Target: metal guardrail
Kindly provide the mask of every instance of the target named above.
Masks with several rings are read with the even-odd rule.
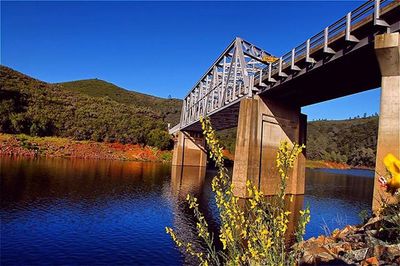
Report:
[[[180,123],[179,123],[173,127],[169,129],[169,134],[172,134],[170,135],[174,134],[180,130]]]
[[[207,116],[236,103],[242,98],[250,96],[254,93],[259,93],[257,87],[262,88],[267,86],[264,81],[272,84],[276,82],[275,77],[287,77],[286,70],[295,71],[302,70],[296,64],[302,60],[309,64],[313,64],[317,61],[312,57],[313,51],[322,49],[323,53],[332,55],[337,52],[329,46],[336,40],[343,37],[346,42],[355,43],[360,41],[352,34],[357,25],[364,20],[372,17],[373,26],[390,27],[380,16],[381,10],[390,4],[399,0],[369,0],[320,32],[278,58],[274,58],[270,53],[240,38],[236,38],[224,51],[184,98],[180,123],[171,129],[176,131],[197,122],[201,116]]]

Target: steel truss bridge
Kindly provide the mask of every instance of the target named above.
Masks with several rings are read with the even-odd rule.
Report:
[[[201,131],[199,117],[211,116],[215,129],[224,129],[236,126],[240,100],[257,94],[284,101],[288,100],[299,107],[379,87],[381,78],[377,61],[373,53],[373,41],[376,34],[400,31],[400,0],[371,0],[366,2],[317,34],[313,36],[280,57],[275,57],[265,50],[237,37],[222,53],[184,98],[180,123],[169,130],[172,135],[180,130],[195,131]]]

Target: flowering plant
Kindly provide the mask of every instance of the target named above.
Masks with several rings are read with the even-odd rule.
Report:
[[[393,154],[390,153],[385,156],[384,161],[385,166],[388,172],[389,177],[381,176],[379,177],[379,181],[384,188],[385,188],[387,192],[391,193],[393,195],[399,192],[400,186],[400,160],[396,158]]]

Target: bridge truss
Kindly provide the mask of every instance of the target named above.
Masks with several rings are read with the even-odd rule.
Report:
[[[201,116],[207,116],[212,113],[227,107],[238,102],[241,98],[252,95],[256,89],[254,86],[254,78],[256,74],[261,72],[274,58],[271,54],[260,48],[240,38],[236,38],[219,57],[192,89],[184,99],[180,126],[185,126],[198,121]]]

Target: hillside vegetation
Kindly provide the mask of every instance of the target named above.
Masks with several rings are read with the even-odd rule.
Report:
[[[94,97],[107,97],[119,103],[139,107],[150,108],[162,118],[165,122],[169,123],[173,126],[180,122],[180,113],[182,105],[182,101],[178,99],[165,99],[123,89],[111,83],[97,79],[89,79],[87,80],[82,80],[59,83],[56,85],[68,90],[85,94]]]
[[[124,102],[121,98],[130,97],[130,93],[111,84],[100,81],[95,81],[100,88],[97,94],[95,86],[90,87],[86,81],[82,83],[86,86],[78,86],[82,82],[72,83],[68,85],[62,84],[50,84],[34,79],[7,67],[0,66],[0,132],[15,134],[23,133],[33,136],[53,136],[70,137],[77,140],[87,140],[129,143],[138,144],[146,144],[164,149],[169,148],[171,144],[171,140],[166,130],[168,121],[166,118],[181,108],[178,100],[162,99],[132,92],[133,96]],[[104,95],[105,86],[114,87],[110,95]],[[85,94],[79,91],[90,91]],[[151,100],[158,104],[150,104]],[[159,106],[165,104],[160,111]],[[96,94],[95,98],[89,94]],[[93,81],[88,83],[94,85]],[[120,97],[119,101],[114,99]],[[120,94],[115,93],[117,90]]]
[[[378,124],[378,116],[370,116],[372,117],[359,118],[337,121],[331,120],[317,121],[309,122],[307,130],[307,155],[309,159],[316,160],[321,160],[346,163],[353,166],[363,166],[374,167],[375,163],[376,148],[377,144]]]

